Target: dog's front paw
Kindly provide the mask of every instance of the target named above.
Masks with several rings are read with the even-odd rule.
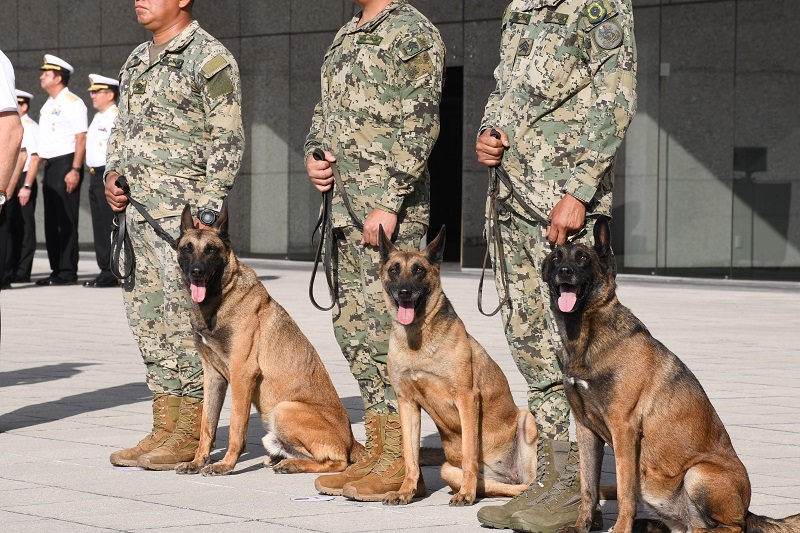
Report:
[[[200,472],[203,465],[194,461],[189,462],[185,462],[177,464],[174,471],[178,474],[196,474]]]
[[[233,467],[230,467],[221,463],[217,463],[213,464],[210,464],[202,468],[201,472],[203,476],[213,476],[226,475],[230,473],[233,469]]]
[[[413,492],[407,492],[393,491],[388,493],[387,493],[383,500],[383,505],[405,505],[411,502],[413,498]]]
[[[299,462],[290,458],[287,458],[273,464],[272,467],[274,472],[282,474],[291,474],[304,472]]]
[[[474,493],[470,495],[459,492],[454,495],[449,502],[449,506],[454,507],[458,507],[472,505],[474,504],[475,497]]]

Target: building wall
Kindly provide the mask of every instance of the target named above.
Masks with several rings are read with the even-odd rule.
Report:
[[[618,162],[614,233],[621,270],[661,273],[696,271],[710,275],[734,274],[734,269],[800,270],[800,189],[797,182],[800,163],[800,45],[791,26],[776,24],[797,0],[633,0],[639,53],[639,109]],[[243,106],[247,145],[241,172],[230,198],[233,242],[239,253],[301,258],[311,256],[310,238],[321,198],[305,176],[302,147],[319,94],[319,66],[333,35],[356,11],[351,0],[198,0],[194,15],[208,31],[223,41],[238,59],[243,78]],[[36,118],[46,96],[37,83],[43,53],[54,53],[77,67],[70,87],[89,105],[87,76],[91,71],[114,77],[130,51],[149,36],[136,22],[131,0],[3,0],[4,15],[0,20],[0,47],[16,66],[19,87],[35,94],[31,115]],[[479,0],[411,0],[439,27],[448,49],[447,65],[463,67],[463,107],[461,176],[432,176],[462,188],[462,258],[482,256],[486,171],[475,162],[474,143],[486,99],[494,87],[492,73],[498,59],[499,28],[504,3]],[[766,148],[766,171],[734,172],[734,147]],[[80,241],[90,247],[91,234],[87,187],[83,188]]]

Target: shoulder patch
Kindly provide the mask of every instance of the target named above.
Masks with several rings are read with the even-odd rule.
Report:
[[[208,79],[212,78],[212,77],[229,64],[228,60],[222,55],[217,55],[204,64],[201,70],[204,76]]]
[[[73,102],[79,100],[79,97],[72,93],[67,93],[65,96],[68,101]]]
[[[607,14],[607,10],[602,0],[593,0],[587,7],[585,11],[585,15],[587,19],[591,24],[595,24],[604,20]]]
[[[422,52],[427,50],[433,46],[432,39],[427,35],[420,33],[400,43],[399,48],[399,53],[402,60],[407,61]]]
[[[361,34],[357,39],[357,44],[361,44],[380,45],[383,39],[381,36],[372,34]]]

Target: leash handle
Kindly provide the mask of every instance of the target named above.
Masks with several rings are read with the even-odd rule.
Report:
[[[328,311],[332,310],[336,302],[335,296],[336,292],[333,282],[331,264],[330,265],[333,243],[332,216],[332,188],[322,193],[322,204],[318,220],[311,237],[313,246],[314,237],[319,230],[320,236],[315,254],[309,287],[309,297],[313,306],[321,311]],[[331,302],[330,306],[322,306],[316,300],[314,294],[314,287],[317,271],[324,255],[323,265]],[[325,153],[321,148],[315,148],[312,153],[312,157],[319,162],[325,160]]]

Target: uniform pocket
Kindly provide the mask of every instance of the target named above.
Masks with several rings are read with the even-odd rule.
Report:
[[[578,78],[574,74],[579,65],[578,35],[573,25],[565,25],[554,23],[542,23],[528,28],[518,41],[516,59],[519,63],[518,70],[527,73],[527,79],[531,93],[547,100],[558,101],[577,90]]]

